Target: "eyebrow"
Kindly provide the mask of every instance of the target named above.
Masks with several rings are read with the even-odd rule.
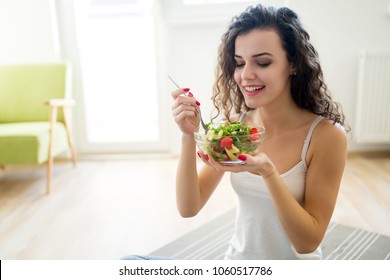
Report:
[[[264,52],[260,53],[252,55],[252,57],[259,57],[268,55],[269,56],[273,56],[273,55],[267,52]],[[241,58],[243,57],[241,56],[240,56],[236,54],[235,53],[234,57]]]

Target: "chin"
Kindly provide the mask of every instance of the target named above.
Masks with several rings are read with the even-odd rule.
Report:
[[[258,108],[262,106],[263,105],[259,103],[261,102],[257,102],[253,100],[245,100],[245,102],[246,106],[250,108],[250,109],[254,109]]]

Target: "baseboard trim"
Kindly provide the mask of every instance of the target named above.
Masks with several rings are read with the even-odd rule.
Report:
[[[390,157],[390,150],[384,150],[382,151],[352,151],[348,152],[348,158],[362,157],[375,158],[385,158]]]

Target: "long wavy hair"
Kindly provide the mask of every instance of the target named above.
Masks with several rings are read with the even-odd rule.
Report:
[[[276,31],[281,39],[282,45],[286,53],[288,61],[293,65],[297,75],[291,76],[291,93],[293,99],[299,107],[303,108],[334,122],[344,125],[345,118],[340,105],[333,101],[325,83],[317,52],[310,42],[310,36],[302,26],[297,14],[289,8],[284,7],[278,8],[270,7],[266,7],[259,5],[249,7],[241,14],[233,18],[228,28],[227,32],[223,34],[221,43],[218,50],[218,63],[215,71],[216,79],[213,88],[213,94],[212,99],[217,112],[213,119],[217,118],[222,113],[228,121],[232,113],[238,114],[241,112],[251,110],[245,103],[243,95],[234,79],[234,72],[236,67],[236,63],[234,58],[235,50],[235,43],[237,36],[247,33],[255,29],[271,29]]]

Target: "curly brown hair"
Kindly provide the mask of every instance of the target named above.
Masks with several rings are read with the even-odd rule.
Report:
[[[271,29],[276,31],[281,39],[283,47],[286,53],[288,61],[294,66],[296,73],[291,80],[291,92],[293,99],[299,107],[303,108],[334,122],[344,125],[345,118],[340,105],[333,101],[325,83],[317,52],[310,42],[310,36],[302,26],[297,14],[289,8],[285,7],[278,8],[272,7],[266,7],[259,5],[249,7],[241,14],[233,18],[228,28],[227,32],[223,34],[221,43],[218,50],[218,64],[215,71],[216,79],[213,89],[213,94],[212,98],[214,105],[217,110],[216,119],[223,112],[225,119],[230,120],[231,113],[239,113],[243,111],[251,110],[245,103],[244,98],[233,76],[236,67],[236,63],[234,58],[235,50],[235,41],[238,36],[249,32],[254,29]]]

